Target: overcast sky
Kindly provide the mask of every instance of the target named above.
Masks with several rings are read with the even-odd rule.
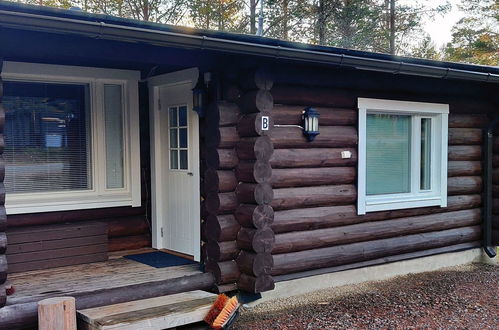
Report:
[[[448,0],[451,3],[452,7],[451,11],[450,11],[443,16],[439,15],[435,17],[433,21],[426,23],[424,28],[429,34],[437,46],[438,47],[444,45],[451,40],[451,30],[453,26],[459,19],[463,17],[463,13],[459,9],[457,6],[461,1],[459,0]],[[445,3],[446,0],[431,0],[432,5],[437,6]]]

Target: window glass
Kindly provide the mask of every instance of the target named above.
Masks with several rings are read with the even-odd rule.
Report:
[[[6,117],[5,130],[5,149],[4,153],[5,165],[5,185],[7,193],[24,193],[50,191],[81,190],[91,189],[91,162],[89,148],[90,143],[89,106],[89,86],[84,84],[66,84],[6,81],[3,85],[4,89],[3,103]]]
[[[431,190],[431,118],[421,118],[421,163],[420,186],[421,190]]]
[[[188,170],[188,142],[187,113],[187,106],[180,106],[178,107],[169,107],[169,117],[170,143],[170,169],[177,169]]]
[[[366,131],[366,191],[367,195],[402,193],[410,192],[410,155],[411,133],[411,117],[405,115],[367,114]]]
[[[123,129],[122,106],[122,89],[121,85],[104,85],[104,102],[106,146],[106,184],[107,188],[124,188],[123,142]]]

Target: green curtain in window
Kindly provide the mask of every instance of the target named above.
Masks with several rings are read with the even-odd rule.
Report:
[[[411,116],[379,114],[367,114],[367,120],[366,143],[366,177],[367,181],[366,188],[367,195],[389,194],[396,193],[405,193],[410,192],[410,154]]]

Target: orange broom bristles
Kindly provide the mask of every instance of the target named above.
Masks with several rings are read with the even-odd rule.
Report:
[[[228,298],[225,294],[221,294],[217,296],[217,298],[210,309],[207,315],[205,316],[204,321],[210,325],[212,325],[215,320],[220,313],[223,309],[229,300],[229,296]]]
[[[213,329],[221,329],[229,319],[239,306],[239,304],[236,296],[230,298],[225,305],[219,314],[216,318],[211,325]]]

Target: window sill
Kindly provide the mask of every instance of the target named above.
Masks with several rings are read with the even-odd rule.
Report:
[[[384,201],[377,200],[373,201],[366,200],[363,213],[361,210],[360,206],[358,214],[362,215],[368,212],[382,211],[402,209],[415,208],[423,207],[436,206],[446,207],[446,201],[440,196],[435,196],[433,197],[416,198],[400,199],[391,199]]]
[[[113,196],[92,196],[65,198],[58,198],[55,194],[50,197],[34,200],[26,200],[11,198],[11,201],[7,196],[6,207],[6,211],[7,215],[36,213],[62,211],[73,211],[87,209],[91,209],[126,206],[139,207],[141,206],[141,201],[135,201],[132,199],[130,194],[125,194]]]

